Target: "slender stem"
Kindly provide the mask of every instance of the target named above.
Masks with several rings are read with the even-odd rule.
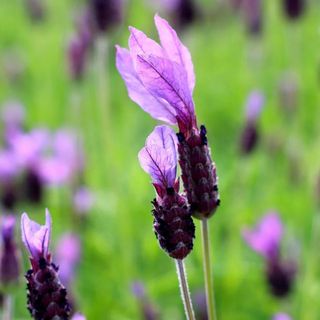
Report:
[[[13,319],[12,314],[13,305],[12,296],[10,294],[6,294],[4,295],[3,308],[3,320],[11,320]]]
[[[187,278],[184,263],[184,261],[179,259],[175,259],[179,283],[181,294],[181,298],[182,298],[185,311],[186,317],[189,320],[195,320],[195,318],[192,303],[190,294],[188,286]]]
[[[210,253],[209,245],[208,222],[206,218],[201,219],[202,241],[203,250],[204,268],[204,275],[206,295],[207,311],[209,320],[215,320],[217,319],[215,307],[214,294],[214,290],[211,272]]]

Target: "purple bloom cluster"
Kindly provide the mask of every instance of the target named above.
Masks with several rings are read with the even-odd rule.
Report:
[[[187,198],[194,216],[202,218],[206,218],[213,214],[220,202],[219,198],[215,165],[212,161],[207,143],[206,130],[204,126],[198,127],[192,95],[195,83],[195,76],[191,56],[188,50],[181,42],[176,33],[165,20],[156,15],[155,22],[159,35],[161,45],[149,38],[140,30],[130,27],[129,50],[117,46],[116,65],[126,84],[130,98],[154,118],[179,127],[178,144],[179,163],[182,171],[182,178]]]
[[[278,297],[283,297],[290,293],[296,272],[296,264],[291,261],[284,261],[281,256],[280,246],[283,235],[283,226],[278,214],[272,212],[265,215],[258,224],[255,229],[251,230],[247,229],[243,229],[243,237],[247,244],[255,251],[265,258],[266,268],[266,277],[272,293]]]
[[[84,164],[82,149],[77,137],[74,132],[68,130],[62,129],[52,133],[45,129],[41,128],[35,128],[29,131],[23,130],[23,109],[19,110],[16,105],[9,105],[2,118],[4,129],[4,134],[3,147],[0,151],[0,196],[2,206],[8,209],[12,209],[17,201],[26,199],[35,202],[41,201],[43,188],[48,185],[61,185],[69,183],[82,172]]]

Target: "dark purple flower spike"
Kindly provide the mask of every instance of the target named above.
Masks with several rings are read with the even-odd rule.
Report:
[[[242,1],[243,13],[244,17],[247,28],[249,34],[253,35],[257,35],[261,34],[263,25],[263,1],[261,0],[244,0]]]
[[[142,167],[146,172],[150,174],[152,181],[157,193],[157,197],[153,201],[154,230],[161,247],[164,250],[173,258],[182,260],[189,254],[193,247],[193,241],[195,229],[188,207],[186,199],[179,194],[179,183],[176,179],[177,162],[176,147],[176,137],[172,129],[166,126],[157,126],[147,139],[145,147],[139,152],[139,160]]]
[[[165,20],[156,15],[155,22],[159,34],[161,46],[137,29],[130,27],[129,50],[117,46],[116,65],[126,84],[130,98],[154,118],[172,124],[178,125],[180,131],[178,135],[178,145],[179,161],[182,172],[182,178],[189,203],[196,217],[208,217],[213,214],[219,204],[219,199],[215,164],[211,160],[210,151],[207,145],[206,129],[203,125],[198,129],[192,96],[195,80],[191,56],[188,50],[181,42],[176,33]]]
[[[15,225],[15,217],[11,215],[3,217],[2,221],[1,232],[2,244],[2,248],[0,256],[0,276],[2,285],[7,285],[12,284],[18,282],[20,270],[19,256],[16,244],[14,237]]]
[[[258,120],[260,116],[264,103],[264,97],[261,92],[257,91],[253,91],[249,96],[246,105],[247,108],[246,113],[246,122],[241,137],[240,146],[242,154],[248,154],[252,152],[256,146],[258,142],[259,138],[259,133],[257,125]]]
[[[306,4],[306,0],[283,0],[283,6],[285,13],[289,19],[296,19],[300,17],[303,13],[305,9]]]
[[[272,294],[278,297],[283,297],[289,294],[292,288],[296,272],[296,264],[292,261],[283,261],[280,254],[280,245],[283,233],[283,226],[279,217],[276,213],[270,213],[265,215],[254,230],[245,229],[243,232],[243,236],[248,245],[255,251],[260,254],[265,258],[266,268],[266,278]]]
[[[46,224],[42,226],[29,219],[28,215],[24,213],[21,218],[22,240],[30,255],[31,268],[26,274],[28,294],[28,308],[32,316],[36,320],[52,319],[59,320],[69,319],[70,309],[67,299],[67,292],[65,288],[61,283],[58,276],[58,268],[55,264],[51,262],[51,255],[49,251],[49,245],[51,230],[51,217],[49,211],[46,209]]]

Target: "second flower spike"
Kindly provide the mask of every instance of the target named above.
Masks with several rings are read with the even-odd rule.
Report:
[[[177,160],[176,147],[177,142],[175,134],[172,129],[166,126],[157,126],[147,139],[145,147],[139,152],[139,160],[142,167],[150,175],[157,194],[156,198],[152,202],[154,206],[153,212],[154,220],[154,230],[161,247],[164,250],[173,258],[178,259],[184,259],[193,248],[193,241],[195,229],[185,197],[179,194],[179,183],[176,179]]]

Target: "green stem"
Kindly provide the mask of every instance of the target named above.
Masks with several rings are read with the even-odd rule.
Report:
[[[10,294],[6,294],[4,295],[3,308],[3,320],[11,320],[13,319],[12,315],[13,305],[12,296]]]
[[[175,259],[178,277],[181,294],[181,296],[183,303],[185,311],[186,317],[189,320],[195,320],[195,318],[192,303],[190,294],[188,286],[187,278],[184,263],[184,261],[179,259]]]
[[[214,290],[211,272],[210,255],[209,242],[208,225],[208,221],[205,217],[201,220],[202,242],[203,249],[204,269],[204,275],[206,295],[207,310],[208,316],[208,320],[215,320],[217,319],[215,307],[214,294]]]

